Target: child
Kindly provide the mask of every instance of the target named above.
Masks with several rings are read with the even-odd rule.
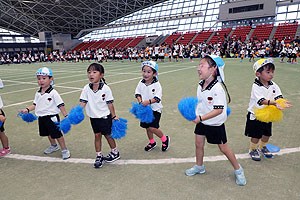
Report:
[[[224,82],[224,75],[223,68],[225,64],[220,57],[213,55],[206,55],[200,62],[198,69],[198,73],[200,80],[197,91],[197,97],[199,102],[196,109],[197,118],[193,121],[197,124],[194,133],[195,133],[196,155],[196,165],[190,169],[186,170],[185,174],[188,176],[205,173],[205,168],[203,164],[204,150],[205,138],[207,142],[213,144],[217,144],[220,150],[228,159],[233,166],[236,178],[236,183],[241,186],[246,185],[246,179],[244,175],[244,171],[240,164],[238,163],[234,154],[227,144],[225,128],[224,124],[227,118],[227,105],[225,93],[220,83],[223,83],[230,101],[230,98]]]
[[[278,109],[282,110],[283,108],[275,100],[283,97],[279,87],[277,84],[271,81],[273,79],[274,75],[275,66],[272,59],[261,59],[254,63],[253,67],[257,78],[256,78],[252,87],[251,95],[248,110],[246,126],[245,131],[245,136],[251,137],[249,153],[253,161],[261,161],[260,152],[267,158],[272,158],[273,156],[266,147],[270,137],[272,135],[271,131],[272,123],[267,123],[258,121],[254,116],[254,108],[262,108],[266,105],[275,105]],[[289,107],[291,106],[288,101],[285,107]],[[259,139],[262,142],[259,144]],[[258,151],[258,144],[260,149]]]
[[[56,139],[59,144],[61,149],[62,154],[62,158],[65,160],[70,158],[70,153],[65,143],[64,138],[61,132],[55,123],[61,121],[58,114],[62,111],[63,116],[67,118],[67,114],[64,107],[64,103],[57,91],[52,87],[53,83],[53,74],[52,70],[46,67],[41,67],[36,73],[37,78],[40,89],[36,93],[35,98],[32,105],[21,111],[23,113],[27,113],[35,109],[35,113],[38,117],[39,131],[40,136],[47,136],[50,142],[50,146],[44,151],[45,154],[49,154],[59,150],[59,146],[56,143]]]
[[[3,105],[3,103],[0,95],[0,138],[2,145],[3,148],[0,151],[0,158],[4,157],[5,156],[8,154],[12,153],[11,152],[9,145],[8,138],[5,133],[4,130],[5,130],[4,127],[4,123],[6,119],[5,115],[2,109]],[[0,78],[0,80],[0,85],[3,85],[1,84],[2,82]]]
[[[162,151],[166,151],[169,147],[170,140],[169,136],[164,135],[162,131],[159,128],[159,122],[161,117],[162,105],[161,101],[162,93],[162,89],[157,77],[158,65],[153,61],[146,61],[142,63],[142,76],[143,78],[138,84],[135,91],[135,96],[138,102],[145,106],[150,105],[153,111],[153,114],[155,118],[152,123],[145,123],[141,122],[140,125],[141,127],[146,129],[146,132],[149,140],[149,144],[143,149],[146,151],[150,151],[156,147],[156,143],[154,139],[154,134],[159,137],[162,141]]]
[[[102,65],[94,63],[89,66],[87,70],[88,76],[90,83],[84,87],[80,97],[81,107],[86,107],[86,113],[90,118],[91,125],[95,136],[95,141],[94,139],[96,154],[96,159],[94,165],[95,168],[101,168],[103,164],[103,160],[109,163],[120,159],[120,155],[118,149],[116,148],[116,144],[115,139],[111,138],[111,134],[112,120],[120,120],[116,117],[113,103],[114,99],[112,95],[111,89],[106,84],[104,78],[104,69]],[[102,134],[105,137],[112,151],[104,158],[102,152]]]

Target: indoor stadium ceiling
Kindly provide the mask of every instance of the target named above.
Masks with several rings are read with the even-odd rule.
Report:
[[[105,25],[127,15],[156,4],[166,1],[167,0],[0,0],[0,27],[13,31],[34,36],[38,36],[38,32],[50,31],[54,34],[59,33],[69,33],[73,36],[80,32],[80,30],[100,27]]]

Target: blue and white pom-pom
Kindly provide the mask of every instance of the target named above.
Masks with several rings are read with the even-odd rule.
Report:
[[[125,135],[126,137],[127,124],[127,120],[122,118],[119,118],[119,120],[113,120],[112,127],[112,132],[111,137],[114,139],[120,139],[124,137]]]
[[[81,105],[76,105],[78,106],[74,106],[70,111],[68,117],[69,120],[72,125],[76,125],[83,121],[85,117],[84,115],[84,111],[82,107],[79,106]]]
[[[229,116],[231,112],[231,109],[228,105],[227,107],[227,116]]]
[[[184,118],[190,121],[196,119],[196,112],[195,114],[197,104],[198,102],[197,98],[193,97],[186,97],[179,101],[178,106],[178,108],[180,112]]]
[[[149,105],[145,106],[144,106],[140,103],[136,103],[132,102],[132,108],[130,109],[130,113],[134,114],[141,122],[150,123],[154,120],[154,117],[152,109]]]
[[[17,117],[21,117],[23,121],[27,122],[28,123],[32,122],[36,120],[37,120],[37,118],[34,114],[30,113],[27,113],[25,114],[21,112],[19,112],[17,116]]]
[[[71,124],[69,119],[67,118],[63,119],[62,121],[58,122],[56,122],[56,124],[60,131],[61,131],[65,134],[66,134],[70,131],[71,127]]]

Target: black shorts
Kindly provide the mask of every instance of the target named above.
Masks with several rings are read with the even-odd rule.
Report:
[[[60,120],[58,113],[57,115],[53,115],[38,117],[39,132],[40,136],[50,136],[54,139],[59,138],[63,136],[61,132],[57,126],[56,126],[55,122],[59,122]]]
[[[226,131],[225,130],[225,125],[223,124],[219,126],[212,126],[206,125],[200,122],[196,125],[194,133],[198,135],[202,135],[206,136],[207,142],[211,144],[223,144],[227,143]]]
[[[103,118],[90,118],[90,120],[93,131],[95,134],[100,133],[103,135],[110,135],[111,133],[112,123],[112,119],[111,115],[109,115]]]
[[[0,132],[4,132],[5,131],[4,127],[4,123],[5,123],[4,121],[0,127]],[[5,115],[5,114],[3,110],[2,111],[4,117]]]
[[[157,128],[158,130],[159,126],[159,122],[161,117],[161,113],[156,111],[153,111],[153,114],[155,119],[150,123],[141,122],[140,125],[142,128],[150,128],[148,127]]]
[[[272,124],[271,122],[269,123],[262,122],[255,119],[256,120],[250,120],[250,112],[248,112],[247,117],[245,132],[245,134],[246,136],[259,139],[262,138],[263,134],[265,136],[272,136]]]

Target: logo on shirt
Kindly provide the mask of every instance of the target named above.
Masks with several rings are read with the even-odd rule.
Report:
[[[50,102],[51,102],[52,98],[50,98],[46,99]]]
[[[155,91],[154,87],[152,90],[152,93],[156,92]]]
[[[105,98],[105,94],[102,95],[102,99],[104,102]]]
[[[273,91],[274,95],[276,91],[275,92],[275,88]]]
[[[208,103],[211,104],[213,99],[213,97],[207,97]]]

